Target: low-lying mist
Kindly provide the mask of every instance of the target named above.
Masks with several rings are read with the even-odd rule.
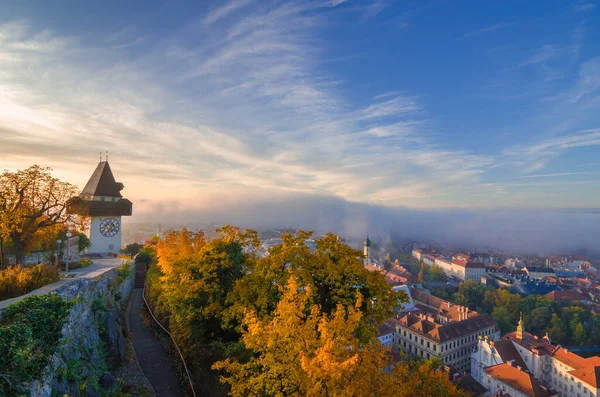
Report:
[[[169,227],[186,226],[190,228],[202,227],[211,224],[231,224],[260,230],[282,228],[309,229],[319,233],[331,231],[349,240],[362,241],[367,233],[375,240],[392,240],[399,243],[411,241],[428,242],[433,244],[459,246],[465,249],[478,250],[494,249],[523,254],[542,255],[576,253],[600,258],[600,209],[526,210],[479,210],[457,209],[426,210],[396,207],[389,207],[350,202],[334,197],[298,195],[255,199],[244,198],[215,201],[208,207],[196,208],[192,204],[180,202],[154,202],[146,200],[134,201],[134,215],[129,222],[160,222]]]

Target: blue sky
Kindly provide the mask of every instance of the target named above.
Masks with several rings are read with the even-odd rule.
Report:
[[[594,1],[357,1],[323,0],[295,1],[234,0],[217,2],[154,1],[132,2],[25,1],[0,3],[0,168],[17,169],[36,163],[52,166],[58,176],[83,186],[94,168],[100,151],[108,150],[110,163],[130,198],[155,202],[177,202],[180,207],[225,206],[297,195],[326,196],[379,205],[427,208],[598,208],[600,199],[600,6]]]

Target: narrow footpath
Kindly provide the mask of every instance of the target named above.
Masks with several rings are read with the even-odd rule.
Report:
[[[142,296],[143,289],[138,287],[136,281],[136,287],[129,312],[129,321],[130,331],[132,335],[135,352],[139,363],[144,373],[154,388],[157,397],[179,397],[183,395],[179,389],[179,384],[176,373],[171,364],[167,359],[168,353],[167,349],[155,337],[154,331],[148,328],[142,317],[141,311],[143,303]]]

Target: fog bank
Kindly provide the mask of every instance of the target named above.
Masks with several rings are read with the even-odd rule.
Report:
[[[141,200],[134,205],[134,216],[128,222],[159,222],[173,227],[184,225],[190,228],[200,227],[212,224],[230,224],[257,229],[273,229],[282,228],[309,229],[318,232],[330,231],[351,240],[363,240],[367,232],[376,240],[392,239],[397,242],[423,241],[435,244],[460,246],[472,250],[496,249],[519,253],[546,255],[558,253],[579,253],[600,257],[600,209],[526,210],[478,210],[456,209],[426,210],[406,208],[394,208],[350,202],[334,197],[290,195],[259,198],[229,198],[218,203],[213,200],[209,207],[195,208],[193,204],[180,202],[156,202]]]

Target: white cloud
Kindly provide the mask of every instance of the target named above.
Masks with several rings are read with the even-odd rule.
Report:
[[[464,39],[473,37],[478,36],[482,34],[497,30],[511,25],[511,23],[504,23],[500,24],[496,24],[490,25],[475,31],[470,32],[460,37],[460,39]]]
[[[575,103],[579,101],[584,97],[597,91],[600,89],[600,56],[589,60],[583,63],[580,68],[578,81],[575,89],[570,98],[571,102]]]
[[[365,7],[363,14],[363,19],[371,19],[377,17],[383,10],[389,6],[389,1],[385,0],[373,0],[369,5]]]
[[[588,130],[583,130],[568,134],[547,138],[538,143],[530,145],[522,146],[505,151],[505,155],[514,159],[517,164],[523,167],[525,172],[530,173],[544,169],[550,161],[569,150],[576,148],[585,147],[596,146],[600,145],[600,129],[592,129]]]
[[[417,103],[416,99],[408,97],[396,97],[386,101],[373,104],[367,107],[360,112],[360,117],[367,119],[407,114],[419,112],[421,109]]]
[[[326,74],[320,67],[327,45],[319,40],[319,30],[329,22],[318,10],[342,2],[302,2],[262,3],[250,13],[233,12],[247,5],[243,2],[229,3],[208,13],[204,22],[162,38],[137,37],[131,30],[96,38],[92,46],[80,38],[64,37],[42,29],[31,29],[25,24],[0,25],[0,58],[13,60],[0,63],[0,166],[25,167],[34,162],[52,165],[81,185],[86,181],[99,151],[109,150],[117,178],[124,181],[132,197],[180,198],[201,204],[205,194],[246,196],[287,192],[336,196],[355,201],[375,201],[416,206],[457,205],[465,191],[485,195],[489,188],[482,180],[484,171],[495,165],[497,158],[445,147],[429,133],[435,124],[418,96],[402,92],[385,92],[359,107],[350,102],[336,76]],[[141,44],[156,43],[146,51],[131,51],[126,58],[116,46]]]
[[[205,16],[204,21],[205,24],[211,24],[229,15],[235,11],[253,2],[255,0],[231,0],[220,7],[215,9],[211,11]]]
[[[533,65],[540,64],[560,55],[564,51],[558,47],[554,45],[545,45],[539,49],[536,53],[518,65],[519,67],[523,67]]]
[[[581,2],[581,3],[574,6],[574,11],[577,12],[584,12],[593,10],[596,6],[597,5],[591,2]]]

